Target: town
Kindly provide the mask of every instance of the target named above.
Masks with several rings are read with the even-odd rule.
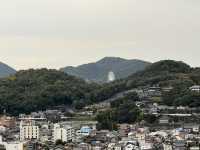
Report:
[[[192,108],[185,106],[181,106],[177,107],[173,106],[160,105],[154,101],[155,97],[159,98],[163,90],[168,91],[173,90],[173,87],[168,87],[160,88],[158,85],[153,87],[148,87],[137,89],[133,89],[117,95],[116,97],[104,102],[92,105],[85,106],[83,109],[75,111],[65,106],[60,106],[50,110],[35,112],[30,113],[32,114],[21,114],[17,117],[2,115],[0,119],[0,149],[3,150],[200,150],[200,108]],[[109,130],[98,129],[98,122],[94,116],[100,112],[105,110],[110,107],[110,103],[121,96],[128,93],[132,93],[133,92],[137,93],[141,100],[136,102],[136,106],[145,114],[151,115],[152,119],[155,119],[153,123],[148,123],[148,121],[143,120],[133,124],[123,123],[117,125],[117,129]],[[200,93],[200,86],[196,85],[191,87],[188,87],[191,92]]]

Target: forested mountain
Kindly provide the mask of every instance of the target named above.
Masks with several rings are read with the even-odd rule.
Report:
[[[15,114],[22,112],[26,112],[26,113],[37,110],[42,110],[52,106],[60,105],[62,104],[71,105],[75,103],[80,100],[84,99],[88,92],[89,94],[93,89],[97,88],[97,85],[84,83],[85,81],[55,70],[40,69],[38,70],[32,70],[20,71],[10,77],[6,78],[0,80],[0,110],[1,112],[5,110],[10,113]]]
[[[127,77],[132,74],[138,71],[144,70],[150,63],[148,62],[143,61],[134,59],[133,60],[129,60],[115,57],[105,57],[99,61],[94,63],[85,64],[77,67],[67,67],[60,69],[63,71],[71,75],[73,75],[81,78],[87,80],[97,82],[107,82],[109,73],[110,72],[114,73],[116,79],[119,79]]]
[[[158,84],[161,86],[172,86],[178,82],[190,82],[191,84],[195,84],[192,78],[191,77],[192,74],[195,69],[191,67],[183,62],[171,60],[164,60],[162,61],[161,61],[154,63],[146,68],[145,70],[134,74],[130,76],[126,79],[127,83],[131,86],[141,86],[150,85],[150,86]]]
[[[11,114],[16,115],[20,113],[28,113],[33,111],[44,110],[48,108],[52,108],[54,106],[63,105],[67,105],[72,106],[79,109],[86,105],[102,101],[109,98],[122,89],[116,84],[106,84],[101,85],[94,83],[88,83],[83,80],[78,78],[56,70],[40,69],[35,70],[31,69],[29,70],[25,70],[19,71],[15,74],[6,78],[0,78],[0,114],[6,110],[6,112]]]
[[[1,62],[0,63],[0,78],[5,77],[6,77],[15,73],[16,73],[16,70]]]
[[[41,69],[35,70],[28,70],[20,71],[13,75],[9,77],[0,79],[0,110],[1,114],[5,109],[9,113],[14,114],[23,113],[27,113],[33,111],[43,110],[49,108],[53,106],[62,105],[68,105],[80,108],[88,104],[92,104],[106,100],[119,93],[131,89],[145,86],[149,86],[158,85],[162,87],[169,86],[173,86],[174,88],[171,93],[163,93],[164,97],[163,98],[165,104],[170,105],[189,105],[193,106],[195,105],[200,106],[200,95],[194,95],[188,91],[188,87],[196,84],[200,84],[200,68],[192,68],[188,65],[184,63],[171,60],[163,60],[165,61],[160,61],[148,66],[145,70],[136,73],[124,79],[120,79],[110,83],[100,84],[92,83],[88,83],[83,80],[78,78],[56,70]]]

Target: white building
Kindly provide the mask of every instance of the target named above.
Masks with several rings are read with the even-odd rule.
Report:
[[[127,144],[124,148],[124,150],[139,150],[139,147],[138,146],[133,144],[134,143],[127,143]]]
[[[74,128],[68,125],[63,126],[61,127],[62,126],[58,124],[54,124],[53,135],[53,141],[56,142],[58,140],[62,140],[64,142],[73,141],[75,138],[75,132]]]
[[[6,150],[23,150],[24,144],[25,143],[19,142],[15,141],[17,142],[3,142],[2,137],[1,135],[0,137],[0,144],[4,146]]]
[[[0,124],[0,133],[6,132],[7,128],[5,126],[1,126]]]
[[[23,150],[24,144],[25,143],[16,142],[12,142],[14,143],[6,143],[5,146],[6,150]]]
[[[200,92],[200,85],[195,85],[191,87],[190,86],[190,90],[194,92]]]
[[[26,121],[21,121],[20,124],[20,139],[21,141],[28,140],[37,139],[38,141],[39,137],[39,127],[35,125],[35,122],[33,121],[28,121],[24,122]]]
[[[143,143],[142,147],[141,145],[141,150],[152,150],[153,148],[151,143]]]
[[[169,122],[169,117],[167,116],[163,116],[159,119],[159,123],[162,124],[168,124]]]

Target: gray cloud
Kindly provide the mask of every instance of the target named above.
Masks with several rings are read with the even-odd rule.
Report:
[[[156,61],[162,59],[174,59],[186,61],[193,66],[200,66],[198,57],[200,54],[199,50],[200,28],[200,0],[16,0],[7,0],[0,2],[0,51],[1,53],[0,60],[12,65],[19,69],[34,67],[36,68],[41,67],[58,68],[67,65],[76,65],[96,60],[106,56],[119,56],[129,58],[138,58],[150,61]]]

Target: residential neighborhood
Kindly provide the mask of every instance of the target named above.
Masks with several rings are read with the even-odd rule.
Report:
[[[106,101],[95,105],[87,106],[83,109],[78,111],[72,110],[63,106],[57,108],[53,110],[49,110],[37,112],[33,112],[30,114],[21,114],[17,117],[2,115],[0,119],[0,145],[2,150],[200,150],[200,114],[199,112],[200,108],[178,107],[172,107],[164,105],[160,105],[152,100],[152,98],[161,94],[161,88],[157,87],[152,87],[146,88],[144,89],[135,89],[125,92],[124,94],[135,92],[140,96],[140,101],[136,102],[137,107],[141,109],[144,114],[155,116],[157,120],[151,124],[143,120],[143,121],[131,124],[117,124],[117,130],[106,130],[98,129],[98,122],[93,117],[97,113],[110,107],[110,101]],[[197,90],[193,90],[199,86],[188,87],[194,92],[200,92]],[[173,90],[173,87],[165,87],[164,90]],[[69,117],[69,112],[71,112],[73,117]],[[114,101],[115,97],[111,100]]]

